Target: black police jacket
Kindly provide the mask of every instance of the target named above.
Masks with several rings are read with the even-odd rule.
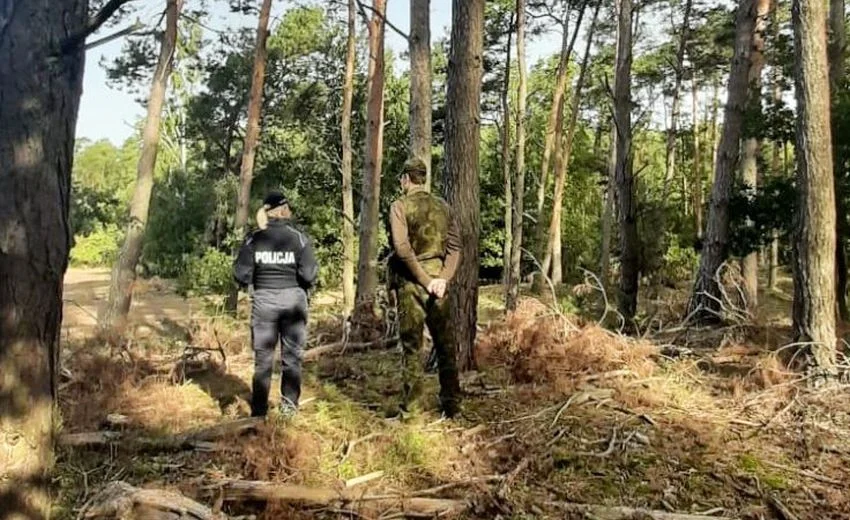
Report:
[[[253,232],[247,236],[234,263],[234,278],[243,287],[253,284],[254,289],[283,289],[299,287],[309,291],[315,283],[318,273],[318,266],[310,239],[306,234],[295,228],[289,219],[270,219],[266,229]]]

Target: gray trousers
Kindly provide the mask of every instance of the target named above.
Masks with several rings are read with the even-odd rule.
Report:
[[[268,401],[276,346],[280,340],[282,369],[281,392],[283,405],[297,408],[301,391],[301,369],[304,345],[306,341],[306,328],[308,313],[307,296],[304,290],[296,288],[278,290],[264,289],[255,290],[253,298],[251,326],[254,361],[253,389],[251,407],[253,416],[266,416],[268,409]]]

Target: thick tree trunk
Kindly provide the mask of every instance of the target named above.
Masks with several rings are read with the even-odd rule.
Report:
[[[459,226],[462,244],[461,261],[448,295],[452,322],[452,335],[459,357],[459,368],[466,369],[475,367],[474,346],[477,324],[477,312],[480,220],[479,181],[480,103],[483,64],[484,0],[453,0],[451,45],[447,81],[446,132],[445,156],[446,164],[445,193]]]
[[[632,22],[632,0],[619,0],[617,57],[614,87],[614,124],[616,137],[614,145],[616,150],[614,179],[616,183],[620,237],[620,277],[618,299],[619,311],[629,323],[636,315],[639,277],[639,251],[640,245],[636,217],[635,184],[632,168],[631,81],[633,27]]]
[[[813,2],[806,0],[794,0],[792,9],[795,43],[795,83],[798,112],[796,148],[797,166],[797,184],[800,198],[797,219],[794,277],[795,281],[793,323],[796,341],[808,343],[808,368],[830,373],[834,372],[836,359],[835,286],[833,278],[835,271],[835,204],[833,176],[833,159],[831,146],[830,105],[828,77],[829,69],[826,37],[827,15],[825,2]]]
[[[503,282],[505,286],[505,294],[506,310],[514,310],[516,301],[511,302],[511,257],[513,237],[513,176],[511,166],[511,129],[510,106],[511,68],[511,54],[513,30],[509,28],[505,50],[505,75],[501,102],[502,108],[501,147],[501,163],[504,186],[504,211],[505,241],[503,251]],[[512,17],[511,26],[515,23]]]
[[[430,0],[410,0],[410,41],[409,45],[410,59],[410,116],[411,150],[414,155],[424,160],[427,168],[427,179],[426,184],[430,190],[431,184],[432,104],[431,105],[432,78],[430,24]]]
[[[507,308],[511,310],[515,309],[518,298],[521,273],[521,266],[523,239],[525,180],[526,175],[525,160],[526,130],[525,124],[527,97],[526,39],[526,0],[517,0],[516,5],[517,27],[517,53],[518,75],[516,132],[517,143],[516,148],[516,166],[512,208],[512,221],[510,267],[509,281],[508,285]]]
[[[718,271],[726,258],[729,226],[728,205],[733,179],[739,160],[744,116],[747,100],[751,50],[756,22],[755,0],[742,0],[739,6],[736,25],[736,38],[734,54],[728,87],[728,95],[721,141],[718,148],[709,214],[697,278],[687,314],[694,313],[694,317],[702,321],[710,321],[719,318],[721,292],[719,286]]]
[[[260,12],[257,31],[251,88],[249,96],[248,114],[240,172],[240,182],[237,195],[235,221],[234,225],[236,236],[241,239],[245,234],[248,223],[255,157],[260,133],[260,120],[263,103],[263,95],[267,57],[267,47],[268,29],[271,6],[271,0],[263,0]],[[238,288],[234,283],[227,298],[225,307],[230,312],[235,312],[238,301]]]
[[[836,229],[836,296],[839,316],[843,321],[850,320],[850,311],[847,304],[847,264],[846,245],[847,239],[846,218],[846,205],[843,193],[846,181],[835,156],[834,173],[836,191],[836,208],[837,212]],[[845,7],[845,0],[831,0],[829,25],[830,39],[829,54],[831,91],[834,99],[836,95],[844,86],[846,71],[846,55],[847,45]],[[833,116],[833,134],[835,127],[835,116]]]
[[[355,258],[354,213],[352,174],[352,162],[353,148],[351,130],[351,124],[354,88],[354,74],[356,55],[356,9],[355,0],[348,0],[347,40],[345,74],[343,89],[343,103],[341,119],[342,157],[341,165],[342,175],[342,198],[343,214],[342,231],[343,253],[343,270],[342,274],[344,311],[347,316],[354,309],[355,293],[354,276]]]
[[[588,33],[586,44],[578,78],[572,98],[570,110],[570,118],[564,143],[556,158],[556,177],[553,206],[549,227],[547,250],[551,252],[552,258],[552,273],[551,280],[553,284],[558,285],[563,282],[562,250],[561,233],[563,201],[567,175],[570,167],[574,140],[578,125],[578,118],[583,89],[589,64],[592,42],[601,3],[597,3]]]
[[[771,0],[756,0],[756,25],[754,33],[750,60],[749,83],[750,90],[748,96],[752,107],[760,113],[762,84],[761,77],[764,65],[764,58],[765,38],[769,13],[771,9]],[[741,168],[743,182],[752,189],[757,190],[759,181],[759,172],[758,167],[761,145],[761,140],[754,136],[745,136],[742,153]],[[743,286],[748,311],[753,314],[757,311],[758,303],[758,251],[753,251],[742,259]]]
[[[102,329],[122,330],[130,309],[137,265],[141,255],[148,217],[160,137],[160,124],[169,78],[171,73],[178,35],[177,28],[178,20],[182,6],[182,0],[168,0],[166,11],[166,28],[148,100],[146,118],[142,136],[142,148],[137,170],[137,178],[130,206],[130,218],[123,244],[112,271],[108,300],[99,317],[99,324]]]
[[[684,77],[684,61],[690,29],[690,18],[692,7],[692,0],[685,0],[683,20],[675,64],[675,77],[671,111],[671,122],[667,133],[665,179],[663,191],[663,201],[667,201],[671,186],[674,181],[676,170],[676,144],[680,111],[682,85]],[[685,192],[682,199],[686,197]]]
[[[42,520],[50,516],[50,474],[53,464],[54,404],[62,311],[63,277],[66,269],[70,244],[69,203],[75,131],[84,67],[82,46],[58,52],[68,37],[84,28],[89,19],[87,0],[30,0],[17,3],[0,24],[0,203],[0,409],[0,517]]]
[[[384,41],[386,0],[373,0],[373,15],[369,25],[369,51],[367,121],[365,148],[365,158],[360,218],[360,236],[357,293],[356,298],[358,306],[365,312],[371,313],[375,310],[367,303],[373,301],[377,283],[377,248],[381,176],[383,146],[384,106]]]

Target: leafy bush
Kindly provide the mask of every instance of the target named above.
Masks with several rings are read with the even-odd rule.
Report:
[[[104,267],[112,264],[117,258],[122,238],[122,233],[116,225],[110,224],[105,226],[96,225],[92,231],[86,235],[79,237],[75,237],[75,244],[70,253],[70,259],[71,265],[79,267]]]
[[[232,259],[230,254],[208,247],[202,255],[190,258],[186,263],[186,267],[181,274],[178,283],[178,290],[183,294],[225,294],[231,286],[232,280]]]
[[[686,246],[682,247],[674,236],[663,256],[663,261],[659,276],[662,280],[673,283],[683,281],[690,280],[696,271],[699,261],[699,255],[693,247]]]

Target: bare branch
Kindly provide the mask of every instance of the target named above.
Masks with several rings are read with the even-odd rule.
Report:
[[[89,22],[84,29],[70,36],[61,44],[61,53],[65,54],[73,52],[84,46],[86,39],[100,28],[105,23],[123,6],[134,0],[109,0],[109,2],[89,20]]]
[[[369,11],[380,19],[388,26],[399,35],[407,41],[409,42],[410,37],[391,22],[381,13],[380,13],[371,6],[365,4],[360,0],[356,0],[356,2],[365,19],[366,17],[363,9],[368,9]]]

